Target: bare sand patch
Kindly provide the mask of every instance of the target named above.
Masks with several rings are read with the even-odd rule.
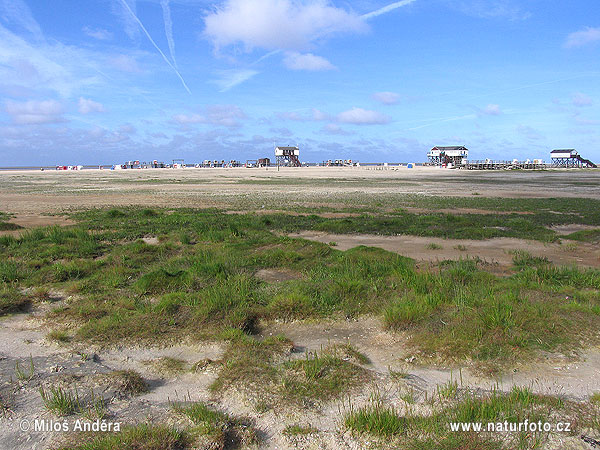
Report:
[[[18,236],[28,229],[37,227],[56,226],[66,226],[75,224],[76,222],[64,216],[56,215],[24,214],[17,214],[16,216],[9,219],[8,222],[13,223],[22,227],[21,229],[0,231],[0,235],[7,235]]]
[[[457,260],[461,258],[479,258],[486,262],[507,268],[512,265],[512,250],[525,250],[534,256],[545,257],[556,265],[574,265],[590,267],[600,267],[600,248],[596,245],[585,243],[579,243],[575,249],[567,248],[559,243],[547,243],[511,238],[496,238],[485,240],[467,240],[449,239],[403,235],[397,236],[362,235],[345,235],[314,231],[305,231],[297,233],[292,233],[287,235],[325,243],[335,242],[338,250],[346,250],[362,245],[382,248],[414,259],[418,261],[437,262],[443,260]]]
[[[600,224],[596,226],[592,225],[576,224],[565,224],[563,225],[558,225],[550,227],[550,229],[561,235],[566,235],[580,231],[591,230],[599,228]]]
[[[297,279],[301,278],[301,274],[295,271],[288,269],[283,268],[281,269],[262,269],[256,272],[255,276],[260,279],[264,281],[271,282],[279,282]]]

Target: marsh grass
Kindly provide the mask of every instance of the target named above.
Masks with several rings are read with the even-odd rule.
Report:
[[[134,209],[126,210],[92,210],[73,215],[82,224],[65,228],[51,227],[28,230],[21,236],[0,244],[0,253],[5,280],[0,295],[0,315],[24,309],[29,302],[19,292],[31,286],[74,293],[72,300],[49,314],[54,323],[64,320],[77,327],[72,340],[108,345],[130,342],[171,342],[182,339],[236,340],[232,353],[258,344],[239,344],[239,335],[256,333],[263,319],[289,320],[334,317],[356,318],[364,314],[378,314],[389,330],[409,330],[410,344],[427,356],[448,360],[469,358],[481,363],[510,362],[534,350],[561,351],[598,338],[590,332],[600,324],[600,271],[556,266],[522,252],[514,255],[516,274],[502,279],[482,270],[481,260],[440,261],[432,270],[417,269],[413,260],[383,250],[361,246],[342,252],[326,244],[276,235],[271,230],[325,229],[338,232],[412,233],[413,225],[426,235],[447,235],[445,226],[464,231],[470,220],[484,238],[497,232],[481,214],[469,218],[440,214],[413,217],[402,212],[389,217],[367,215],[340,219],[327,219],[316,216],[225,214],[216,210],[179,209],[172,211]],[[282,269],[298,274],[295,278],[271,284],[254,276],[261,269]],[[509,222],[529,236],[531,229],[523,217],[502,216],[502,226]],[[146,236],[162,236],[157,245],[149,245],[139,239]],[[190,243],[181,242],[181,232],[190,237]],[[259,371],[261,364],[247,364]],[[566,214],[569,205],[560,203]]]

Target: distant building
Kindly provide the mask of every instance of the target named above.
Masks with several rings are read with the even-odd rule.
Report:
[[[581,157],[578,152],[574,149],[556,149],[551,151],[552,166],[555,167],[571,168],[590,167],[594,168],[597,167],[594,163],[587,159]]]
[[[446,166],[450,164],[455,166],[462,165],[464,161],[468,159],[468,154],[469,150],[463,146],[435,146],[427,153],[429,165]]]
[[[276,161],[278,166],[300,167],[301,165],[299,158],[299,147],[283,147],[277,146],[275,150]]]

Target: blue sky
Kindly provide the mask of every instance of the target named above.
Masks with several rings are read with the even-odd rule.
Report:
[[[600,6],[596,0],[406,0],[396,2],[383,0],[225,0],[219,1],[195,0],[0,0],[0,165],[82,164],[115,163],[131,159],[242,160],[271,156],[273,145],[300,145],[303,161],[349,158],[362,161],[424,161],[427,150],[435,145],[466,145],[471,151],[471,159],[548,158],[551,148],[577,148],[583,155],[600,161]]]

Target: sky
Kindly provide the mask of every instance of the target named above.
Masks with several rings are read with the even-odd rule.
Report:
[[[427,150],[436,145],[466,145],[470,150],[470,159],[548,159],[552,148],[575,148],[584,156],[600,163],[600,3],[596,0],[400,0],[220,0],[0,0],[0,165],[113,164],[134,159],[197,162],[207,159],[243,160],[273,156],[273,145],[300,146],[300,160],[314,162],[332,159],[351,159],[363,162],[417,162],[426,160]]]

